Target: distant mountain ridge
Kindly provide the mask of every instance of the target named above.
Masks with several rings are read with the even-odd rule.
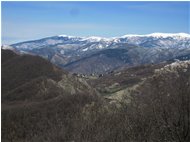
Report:
[[[146,47],[145,44],[148,41],[156,42],[158,40],[162,40],[165,42],[160,42],[162,43],[158,44],[158,47],[165,47],[166,45],[166,44],[163,43],[168,41],[175,40],[176,40],[175,44],[182,42],[186,44],[181,44],[180,48],[181,47],[186,47],[186,45],[190,46],[190,34],[184,33],[154,33],[150,34],[142,35],[129,34],[119,37],[114,37],[108,38],[95,36],[83,37],[73,36],[61,35],[50,37],[45,38],[37,40],[23,42],[11,45],[14,46],[12,47],[23,49],[29,49],[40,48],[44,46],[45,45],[55,45],[68,44],[85,43],[100,42],[101,44],[106,43],[106,44],[104,47],[104,48],[109,46],[114,43],[128,43],[136,45],[145,45],[142,47]],[[175,43],[171,43],[169,44],[167,44],[167,48],[170,45],[170,47],[176,47],[173,44]],[[101,46],[96,47],[99,48],[97,47],[101,48]],[[170,44],[171,44],[174,46],[172,46]]]
[[[61,35],[50,37],[45,38],[37,40],[23,42],[10,45],[10,47],[22,53],[26,53],[40,56],[47,59],[53,63],[61,67],[68,69],[68,71],[79,73],[89,74],[93,73],[97,74],[104,73],[111,70],[124,66],[134,66],[142,64],[157,63],[168,60],[176,59],[174,58],[179,57],[183,57],[183,60],[187,59],[190,54],[190,34],[184,33],[174,33],[176,34],[168,33],[151,33],[153,34],[141,35],[125,35],[120,37],[116,37],[108,38],[92,36],[86,37],[81,37],[73,36]],[[109,56],[110,50],[121,54],[112,54],[112,56]],[[124,52],[120,52],[118,51],[124,48]],[[83,71],[86,67],[88,71]],[[108,55],[106,51],[109,51]],[[116,58],[121,57],[123,58]]]

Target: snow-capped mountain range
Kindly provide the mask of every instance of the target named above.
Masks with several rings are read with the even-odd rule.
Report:
[[[19,51],[23,53],[35,54],[41,56],[62,67],[70,68],[71,65],[73,73],[77,67],[81,67],[81,62],[83,66],[87,65],[88,67],[88,62],[92,60],[91,62],[96,63],[96,59],[99,58],[99,60],[102,58],[101,62],[103,67],[101,73],[113,69],[112,61],[117,59],[117,64],[115,61],[114,69],[124,65],[129,65],[129,60],[131,65],[135,65],[147,63],[156,63],[161,61],[168,60],[181,56],[185,56],[190,53],[190,34],[184,33],[151,33],[153,34],[141,35],[134,35],[130,34],[119,37],[113,37],[109,38],[93,36],[84,37],[61,35],[49,37],[37,40],[29,41],[13,44],[9,46],[2,46],[6,48],[9,47]],[[117,52],[116,50],[120,50],[120,49],[124,50],[124,54],[119,52],[117,53],[121,55],[116,55],[115,53],[111,53],[110,57],[110,52]],[[87,72],[93,73],[95,66]],[[107,54],[106,50],[109,50],[109,55]],[[76,71],[80,73],[80,69]],[[81,72],[85,74],[85,71]],[[97,70],[96,73],[99,73]],[[102,60],[106,60],[106,62]]]
[[[100,48],[105,48],[110,46],[111,45],[119,43],[126,43],[144,47],[156,47],[169,48],[174,47],[181,48],[185,47],[185,48],[190,46],[190,34],[182,33],[155,33],[151,33],[153,34],[141,35],[134,35],[130,34],[119,37],[115,37],[107,38],[94,36],[86,37],[69,36],[65,35],[60,35],[32,41],[19,43],[17,44],[13,44],[14,47],[20,49],[26,49],[31,50],[35,48],[42,48],[45,46],[64,45],[74,44],[78,44],[82,47],[84,44],[95,43],[97,44],[98,41],[98,45],[81,51],[86,51],[95,48],[99,49]]]

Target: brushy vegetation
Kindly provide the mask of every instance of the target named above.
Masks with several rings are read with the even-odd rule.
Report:
[[[46,102],[36,105],[27,106],[19,108],[6,109],[2,111],[2,141],[27,142],[44,142],[42,141],[50,142],[54,141],[59,142],[118,142],[123,142],[127,141],[132,142],[188,142],[190,139],[190,91],[189,83],[190,84],[189,72],[181,72],[180,77],[176,77],[175,74],[154,76],[136,92],[130,92],[133,93],[132,101],[127,104],[121,104],[120,107],[109,103],[97,96],[89,95],[64,95],[58,99],[50,102]]]
[[[157,71],[152,77],[150,77],[141,85],[135,90],[133,90],[129,99],[127,95],[120,104],[116,103],[112,103],[100,96],[93,94],[89,94],[85,92],[77,93],[72,95],[63,91],[63,93],[58,89],[56,85],[54,86],[52,81],[45,83],[46,88],[49,88],[48,93],[42,93],[42,95],[32,98],[35,89],[41,88],[41,83],[44,79],[38,79],[40,85],[34,81],[30,84],[34,87],[30,91],[28,86],[22,87],[23,91],[19,92],[20,88],[16,88],[15,94],[11,93],[7,95],[2,94],[2,108],[1,113],[2,135],[1,142],[189,142],[190,140],[190,65],[173,70],[173,67],[169,70],[165,69]],[[124,101],[127,99],[131,101]]]

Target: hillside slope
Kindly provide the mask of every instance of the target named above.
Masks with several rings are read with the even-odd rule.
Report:
[[[40,57],[36,56],[28,55],[19,55],[9,50],[2,50],[2,95],[1,94],[2,100],[2,109],[9,107],[13,107],[25,105],[29,104],[38,102],[41,103],[45,101],[51,100],[64,95],[86,94],[90,95],[91,94],[95,94],[95,90],[91,88],[84,79],[73,76],[67,72],[61,69]],[[12,105],[7,105],[10,104]]]
[[[112,142],[123,142],[127,141],[132,142],[140,142],[144,141],[151,142],[155,141],[160,142],[166,141],[171,142],[189,142],[190,138],[190,115],[190,101],[189,97],[190,93],[190,61],[165,62],[157,64],[146,65],[128,68],[121,68],[106,75],[95,78],[88,76],[82,76],[79,78],[61,70],[47,61],[35,56],[22,55],[17,55],[11,52],[3,51],[2,54],[6,53],[6,58],[2,64],[2,75],[4,75],[3,83],[1,119],[2,129],[2,142],[50,142],[54,141],[59,142],[68,141],[89,142],[103,142],[107,141]],[[95,95],[97,91],[101,95]]]

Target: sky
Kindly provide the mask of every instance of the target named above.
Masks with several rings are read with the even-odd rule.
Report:
[[[64,34],[64,35],[79,36],[90,36],[113,37],[120,36],[128,34],[148,34],[157,32],[170,33],[177,33],[181,32],[186,33],[190,33],[190,2],[115,2],[62,2],[44,2],[33,2],[27,2],[5,1],[1,3],[1,18],[2,44],[10,44],[18,42],[37,39],[52,36]]]

